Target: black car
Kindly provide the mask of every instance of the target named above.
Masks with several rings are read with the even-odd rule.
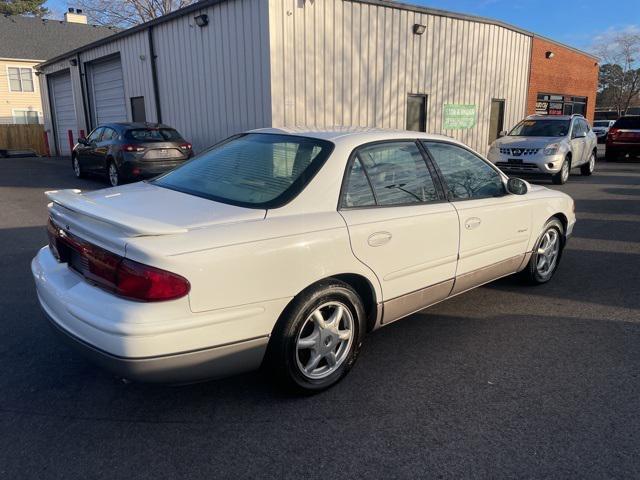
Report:
[[[161,174],[179,165],[193,156],[192,145],[184,139],[178,131],[167,125],[151,123],[111,123],[101,125],[92,131],[88,137],[79,139],[72,152],[72,164],[76,177],[80,178],[89,173],[106,173],[111,185],[115,186],[128,181],[135,181]]]

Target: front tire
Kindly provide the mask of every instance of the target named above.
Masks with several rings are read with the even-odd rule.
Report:
[[[559,185],[563,185],[568,181],[570,173],[571,167],[571,160],[568,156],[564,161],[559,172],[553,175],[552,178],[553,184]]]
[[[592,175],[595,169],[596,157],[596,153],[592,152],[589,158],[589,161],[585,164],[580,167],[581,171],[581,175],[585,176],[589,176]]]
[[[564,249],[564,228],[561,222],[557,218],[553,218],[545,224],[541,235],[536,243],[531,257],[525,269],[520,272],[520,276],[528,283],[534,285],[538,285],[546,283],[551,280],[557,269]]]
[[[266,363],[271,372],[285,388],[301,393],[315,393],[331,387],[345,377],[356,361],[366,328],[364,305],[358,294],[348,285],[336,279],[328,279],[303,292],[293,300],[282,315],[274,329],[267,353]]]
[[[75,177],[80,179],[85,177],[85,174],[82,168],[78,158],[75,154],[72,158],[72,169],[73,167]]]

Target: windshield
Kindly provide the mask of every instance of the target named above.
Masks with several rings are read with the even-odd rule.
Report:
[[[143,128],[139,129],[127,130],[126,136],[128,139],[140,142],[152,142],[175,141],[183,140],[181,136],[175,129],[168,128],[152,129],[146,129]]]
[[[521,122],[513,128],[509,134],[509,136],[527,136],[550,137],[557,137],[566,136],[569,130],[570,120],[533,119],[529,119]]]
[[[199,155],[192,160],[154,181],[156,185],[213,200],[236,205],[257,208],[274,208],[283,205],[297,195],[318,171],[333,149],[333,144],[322,140],[296,136],[252,133],[232,138]]]
[[[609,121],[595,121],[593,125],[595,127],[609,127]]]

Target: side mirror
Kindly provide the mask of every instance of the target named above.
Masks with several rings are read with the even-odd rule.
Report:
[[[84,137],[79,137],[77,141],[77,143],[84,145],[87,145],[87,139]]]
[[[509,133],[505,130],[503,130],[498,133],[498,138],[500,138],[505,136]]]
[[[506,187],[508,192],[515,195],[523,195],[529,192],[529,183],[519,178],[512,177],[508,179]]]

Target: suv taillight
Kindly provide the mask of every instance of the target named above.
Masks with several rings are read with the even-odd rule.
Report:
[[[148,302],[170,300],[180,298],[188,294],[190,290],[190,283],[184,277],[158,268],[149,266],[123,257],[88,242],[64,231],[50,220],[47,227],[51,249],[59,260],[66,263],[73,269],[98,287],[129,299]]]
[[[608,130],[607,140],[615,140],[617,137],[619,133],[619,129],[612,127]]]

